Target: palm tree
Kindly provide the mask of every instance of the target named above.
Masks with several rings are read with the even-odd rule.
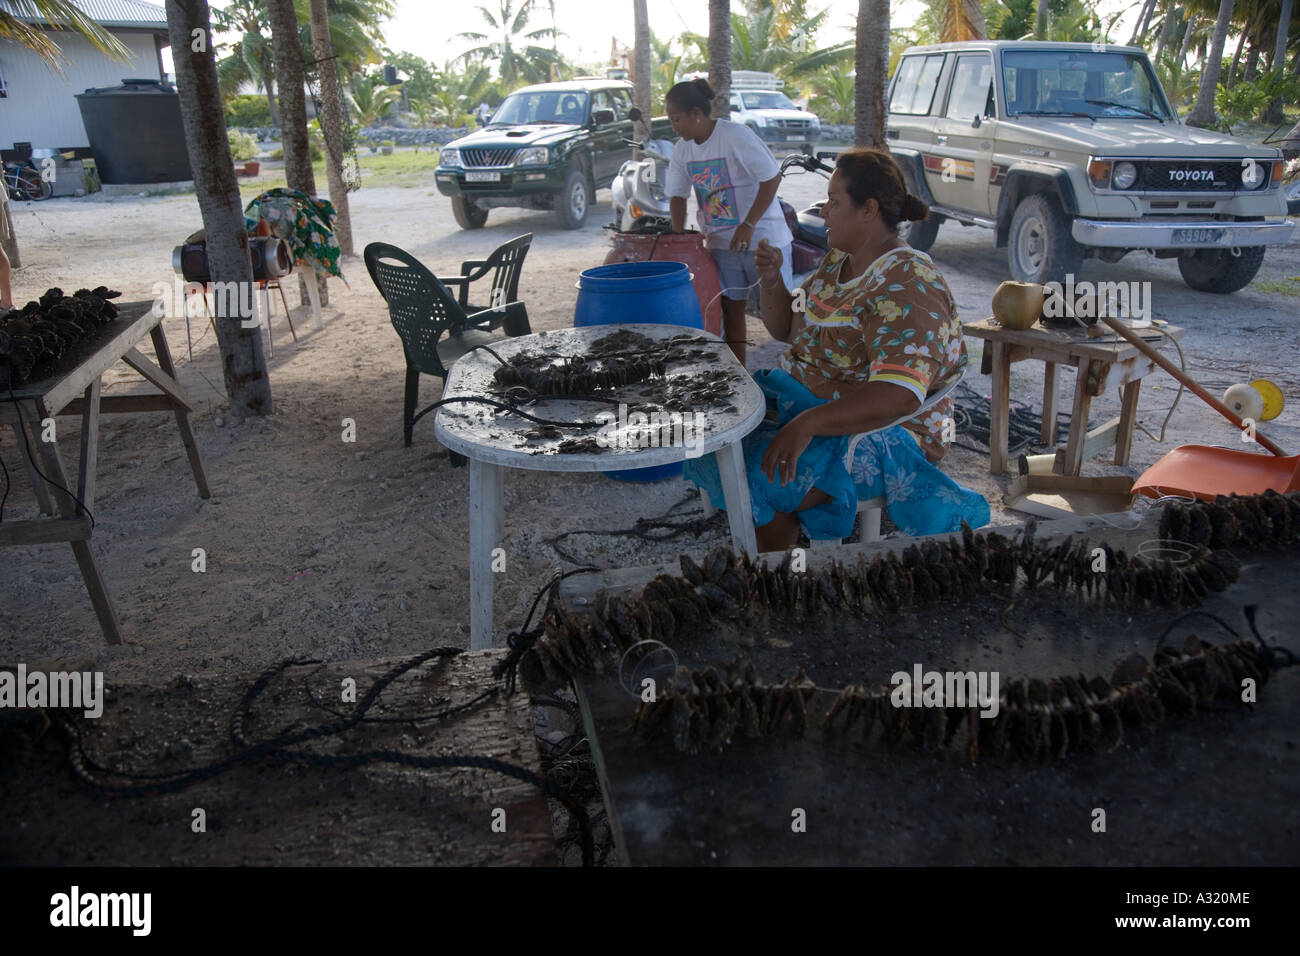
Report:
[[[729,100],[732,67],[731,63],[732,39],[729,0],[709,0],[708,81],[716,96],[712,114],[717,118],[730,118]]]
[[[366,66],[381,62],[383,50],[383,38],[379,25],[394,14],[393,0],[327,0],[325,8],[329,36],[339,74],[346,77]],[[310,0],[294,0],[300,27],[300,41],[305,51],[312,48]]]
[[[532,0],[498,0],[498,9],[495,13],[483,5],[476,8],[489,27],[494,31],[494,35],[475,32],[458,33],[457,38],[469,40],[480,44],[461,54],[460,60],[482,59],[498,62],[499,78],[508,89],[517,86],[521,78],[528,82],[545,82],[552,66],[561,62],[556,50],[536,45],[534,41],[556,37],[556,30],[552,27],[528,30],[529,19],[533,11]]]
[[[884,127],[885,123],[884,91],[887,84],[887,72],[889,57],[889,0],[859,0],[855,42],[855,63],[856,86],[854,117],[854,144],[860,146],[885,147]]]
[[[280,125],[275,93],[275,73],[273,48],[269,35],[269,24],[263,3],[258,0],[235,0],[230,5],[214,10],[214,25],[218,31],[240,33],[240,39],[230,44],[228,54],[218,61],[217,67],[219,83],[223,96],[233,96],[244,83],[251,82],[264,91],[268,102],[271,127]]]
[[[7,8],[0,8],[0,39],[10,40],[38,54],[54,69],[61,72],[60,61],[66,59],[59,47],[45,30],[41,28],[40,21],[81,35],[100,51],[125,63],[131,63],[129,51],[111,34],[106,31],[74,3],[67,0],[10,0]]]
[[[1219,10],[1209,51],[1202,69],[1199,87],[1195,104],[1185,121],[1188,126],[1209,127],[1214,123],[1214,97],[1218,84],[1221,68],[1223,51],[1233,12],[1234,0],[1220,0]]]
[[[206,0],[166,0],[166,12],[181,114],[206,240],[206,252],[214,282],[231,283],[239,290],[252,288],[253,272],[241,202],[220,102],[215,52],[209,43],[196,51],[191,43],[194,36],[211,36],[211,16]],[[234,295],[235,316],[225,314],[215,323],[226,389],[234,418],[269,415],[272,411],[271,391],[258,327],[246,327],[247,309],[244,295]]]
[[[364,76],[358,73],[352,77],[351,88],[344,93],[354,114],[354,120],[361,127],[375,126],[385,114],[391,104],[400,98],[400,92],[393,87],[385,85],[379,76]]]
[[[985,40],[987,36],[984,13],[978,0],[947,0],[944,4],[943,31],[941,42],[955,42],[971,40]]]
[[[646,0],[633,0],[634,26],[634,57],[633,62],[634,104],[644,118],[634,131],[634,135],[639,139],[649,139],[652,113],[652,77],[650,33]],[[641,153],[637,152],[636,158],[641,159]]]
[[[342,255],[349,256],[353,254],[350,214],[346,185],[343,177],[344,151],[344,127],[341,113],[342,103],[338,74],[328,17],[327,0],[310,0],[310,28],[312,47],[321,93],[321,108],[320,123],[325,142],[326,168],[330,199],[336,211],[336,235]]]
[[[834,124],[851,124],[854,118],[855,86],[855,78],[842,68],[827,67],[813,76],[811,82],[814,93],[808,108],[826,122]]]

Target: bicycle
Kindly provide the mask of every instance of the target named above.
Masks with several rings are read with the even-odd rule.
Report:
[[[31,160],[27,159],[12,163],[4,163],[3,181],[4,186],[10,198],[19,201],[38,201],[50,198],[53,191],[53,185],[42,176],[39,169]]]

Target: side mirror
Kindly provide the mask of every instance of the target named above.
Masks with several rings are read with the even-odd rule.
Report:
[[[978,129],[982,124],[982,120],[980,115],[976,114],[973,119],[971,126]]]
[[[614,122],[614,114],[613,110],[607,109],[599,109],[592,112],[592,121],[593,125],[598,126],[609,124]]]
[[[628,118],[634,122],[640,121],[642,118],[642,114],[638,108],[634,107],[628,111]]]

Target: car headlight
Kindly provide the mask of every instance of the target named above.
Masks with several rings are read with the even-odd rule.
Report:
[[[460,149],[456,148],[445,148],[441,151],[440,158],[441,165],[449,167],[461,167]]]
[[[545,147],[528,147],[520,150],[515,159],[515,165],[545,165],[549,160],[548,149]]]
[[[1132,187],[1137,179],[1137,168],[1132,162],[1120,162],[1115,165],[1112,176],[1112,186],[1117,189],[1127,189]]]

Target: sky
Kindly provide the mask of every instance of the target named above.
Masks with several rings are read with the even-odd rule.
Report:
[[[481,5],[497,11],[500,0],[396,0],[397,16],[385,24],[384,32],[392,49],[410,52],[440,64],[474,45],[471,41],[455,39],[455,34],[466,31],[489,32],[477,8]],[[630,48],[634,38],[632,3],[628,0],[555,0],[555,21],[559,30],[568,35],[559,39],[560,50],[577,63],[607,62],[612,36]],[[650,27],[658,38],[672,37],[687,31],[703,34],[708,32],[707,3],[703,0],[647,0]],[[829,45],[852,38],[858,7],[858,0],[809,0],[807,8],[814,12],[828,7],[831,12],[826,25],[818,36],[819,44]],[[890,16],[897,26],[909,26],[926,6],[919,0],[894,0]],[[552,26],[548,0],[536,0],[537,11],[529,25],[536,28]],[[1108,13],[1131,5],[1134,0],[1101,0],[1093,5]],[[1127,30],[1117,30],[1115,39],[1127,40]],[[733,10],[743,9],[740,0],[733,0]]]
[[[478,8],[483,5],[496,12],[502,0],[395,0],[396,15],[381,26],[387,43],[395,51],[412,53],[440,65],[477,44],[455,36],[466,31],[489,32]],[[635,38],[631,0],[554,0],[556,25],[563,34],[557,45],[573,63],[591,64],[608,62],[612,37],[630,48]],[[708,21],[706,0],[647,0],[650,27],[658,38],[674,37],[686,31],[707,34]],[[828,45],[852,38],[859,0],[808,0],[808,10],[815,12],[828,7],[831,13],[817,39],[817,45]],[[909,26],[925,7],[921,0],[892,0],[891,17],[895,26]],[[1094,5],[1104,13],[1133,6],[1112,39],[1127,40],[1128,29],[1123,26],[1137,12],[1134,0],[1100,0]],[[536,0],[536,12],[530,24],[534,29],[551,26],[549,0]],[[211,0],[212,7],[224,7],[229,0]],[[733,9],[742,10],[741,0],[733,0]]]

